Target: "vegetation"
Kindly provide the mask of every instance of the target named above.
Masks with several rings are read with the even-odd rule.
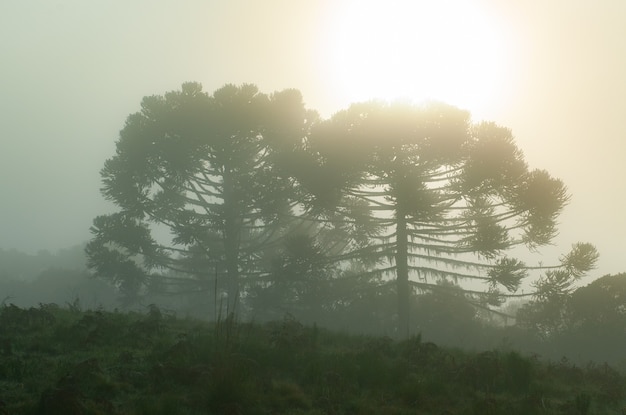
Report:
[[[113,308],[118,305],[119,294],[117,289],[105,280],[95,279],[87,269],[84,245],[78,245],[71,248],[63,249],[55,253],[41,251],[36,254],[28,254],[14,250],[6,251],[0,250],[0,305],[13,303],[21,307],[35,306],[39,303],[51,303],[64,304],[79,301],[84,307],[95,308],[100,307]]]
[[[45,250],[41,250],[36,254],[28,254],[15,250],[8,250],[0,249],[0,280],[14,279],[24,281],[32,281],[38,277],[42,271],[50,269],[62,269],[76,271],[86,271],[86,259],[84,249],[84,245],[78,245],[70,248],[62,249],[55,253],[51,253]]]
[[[585,365],[588,361],[607,362],[621,370],[626,370],[626,359],[622,351],[626,348],[626,339],[623,329],[626,325],[626,302],[624,294],[626,273],[603,276],[586,286],[571,288],[547,302],[540,298],[530,301],[523,298],[509,302],[495,312],[478,308],[466,300],[463,290],[450,283],[442,290],[420,293],[411,297],[411,332],[421,333],[422,339],[446,347],[459,347],[465,350],[515,349],[528,354],[536,354],[548,359],[558,360],[565,356],[577,365]],[[326,284],[310,285],[319,291],[308,290],[306,278],[289,278],[289,271],[304,266],[296,253],[305,250],[299,243],[292,243],[285,261],[276,265],[284,268],[279,285],[253,293],[256,297],[247,299],[255,309],[254,320],[259,323],[279,320],[289,312],[300,322],[346,333],[379,336],[393,336],[396,313],[395,293],[392,285],[370,287],[370,280],[347,276],[336,279],[322,279]],[[142,302],[129,308],[117,290],[99,279],[92,278],[84,268],[84,252],[77,246],[75,260],[60,263],[56,255],[48,254],[43,258],[16,252],[12,255],[5,255],[5,261],[0,266],[16,270],[17,275],[27,279],[0,276],[0,306],[13,303],[24,308],[36,307],[40,303],[54,303],[77,309],[86,308],[108,310],[119,308],[143,312],[153,303],[170,313],[207,320],[215,320],[220,313],[205,292],[178,293],[174,295],[153,293],[142,296]],[[28,274],[34,262],[42,270],[37,274]],[[297,298],[288,292],[297,292],[299,300],[286,304],[284,298]],[[311,277],[316,275],[302,271],[303,275]]]
[[[597,279],[588,285],[575,290],[571,289],[568,295],[542,297],[523,305],[517,314],[517,325],[533,337],[540,339],[558,350],[567,350],[571,356],[585,356],[589,359],[626,362],[624,358],[624,350],[626,343],[626,273],[607,275]]]
[[[92,229],[94,237],[87,247],[89,265],[95,274],[112,282],[126,294],[129,305],[149,293],[203,292],[218,305],[242,315],[256,315],[272,308],[297,314],[303,308],[331,314],[373,298],[396,292],[395,336],[406,337],[413,331],[412,297],[417,293],[440,291],[461,298],[480,309],[491,309],[516,293],[531,267],[510,255],[510,249],[521,244],[533,249],[549,243],[556,232],[556,219],[569,198],[564,184],[542,170],[529,170],[509,130],[490,123],[472,124],[467,112],[440,103],[420,107],[406,104],[359,103],[325,121],[306,108],[298,91],[288,90],[265,96],[252,85],[226,86],[209,95],[196,83],[186,83],[180,91],[144,98],[140,111],[129,116],[117,143],[117,151],[102,169],[103,193],[120,211],[95,218]],[[538,283],[538,295],[557,295],[594,266],[598,256],[593,245],[578,243],[555,264],[551,264]]]
[[[507,251],[514,246],[523,245],[533,248],[549,243],[556,232],[556,219],[569,198],[562,181],[552,178],[546,171],[529,170],[510,130],[491,123],[470,124],[468,112],[442,104],[423,107],[401,103],[387,104],[356,104],[314,127],[309,140],[318,159],[317,170],[301,172],[306,176],[315,176],[328,169],[335,174],[326,178],[319,199],[328,193],[340,195],[331,208],[349,210],[356,205],[360,217],[374,228],[363,247],[358,247],[343,256],[372,264],[370,273],[395,279],[398,305],[398,325],[403,335],[408,334],[413,313],[410,307],[412,292],[454,289],[449,282],[470,281],[481,289],[466,290],[466,299],[480,307],[498,306],[504,297],[502,292],[515,293],[527,275],[527,267],[522,261],[507,256]],[[592,246],[579,244],[557,269],[567,281],[593,267],[595,251]]]
[[[290,214],[293,189],[290,179],[277,173],[275,165],[281,154],[296,145],[294,141],[310,123],[298,92],[286,91],[268,96],[259,93],[254,85],[226,86],[209,96],[203,93],[199,84],[186,83],[181,91],[144,98],[141,111],[129,117],[118,141],[116,155],[107,161],[103,170],[103,194],[122,209],[119,213],[96,218],[93,229],[96,236],[88,248],[90,262],[97,273],[118,282],[130,296],[146,285],[182,289],[211,287],[213,279],[226,294],[226,308],[233,311],[240,298],[240,278],[259,273],[259,253],[275,243],[281,229],[277,214]],[[154,225],[164,227],[172,236],[156,238],[150,231]],[[107,248],[112,243],[123,248],[123,252]]]
[[[190,319],[178,319],[153,305],[144,313],[127,313],[61,308],[51,303],[25,309],[8,304],[0,308],[0,414],[110,414],[444,414],[624,414],[626,410],[626,378],[608,365],[576,365],[565,359],[549,363],[503,348],[474,353],[441,347],[415,336],[401,342],[386,337],[352,336],[301,324],[289,316],[275,322],[264,324],[239,323],[230,316],[211,323]]]
[[[93,238],[86,247],[87,264],[100,280],[93,280],[73,251],[32,257],[1,251],[0,301],[0,414],[466,414],[626,414],[625,378],[610,365],[625,365],[626,275],[606,276],[578,289],[574,283],[593,267],[599,255],[591,244],[577,243],[554,264],[532,267],[511,256],[511,247],[524,246],[534,249],[550,242],[556,231],[556,219],[569,197],[562,182],[542,170],[529,170],[509,130],[490,123],[471,124],[467,112],[438,103],[422,107],[404,104],[360,103],[324,121],[304,106],[299,91],[289,90],[265,96],[252,85],[226,86],[208,96],[198,84],[188,83],[181,90],[143,99],[141,111],[128,117],[114,155],[102,168],[103,195],[116,204],[120,211],[93,219]],[[517,290],[534,269],[532,298],[510,313],[503,305],[506,298],[526,297]],[[86,302],[98,310],[81,311]]]

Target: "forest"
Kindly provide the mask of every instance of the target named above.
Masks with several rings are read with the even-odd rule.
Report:
[[[468,112],[443,103],[358,102],[326,119],[305,106],[300,92],[292,89],[264,95],[253,85],[227,85],[209,94],[197,83],[185,83],[180,90],[143,98],[139,112],[129,115],[120,133],[115,153],[101,168],[102,194],[118,211],[94,218],[88,243],[61,252],[32,255],[0,250],[0,345],[4,355],[0,369],[7,395],[0,394],[0,413],[38,413],[68,413],[67,404],[78,413],[455,413],[621,414],[625,413],[626,274],[605,275],[582,287],[579,280],[592,272],[600,255],[590,242],[574,242],[557,258],[536,264],[524,261],[526,251],[539,252],[558,234],[558,217],[571,198],[564,183],[544,170],[529,168],[511,130],[489,122],[473,123]],[[45,384],[30,377],[45,364],[55,371]],[[16,385],[28,383],[35,403],[18,394]],[[206,398],[184,380],[195,376],[208,393]],[[165,398],[152,405],[138,396],[163,393]],[[61,372],[85,378],[87,386],[70,383]],[[180,408],[172,404],[179,398],[187,402]],[[63,365],[50,356],[65,356]]]

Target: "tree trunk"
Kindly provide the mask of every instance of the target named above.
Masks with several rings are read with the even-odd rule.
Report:
[[[230,172],[226,168],[223,176],[224,220],[224,234],[223,234],[228,296],[226,305],[228,314],[235,313],[239,298],[239,256],[240,230],[239,223],[240,219],[238,216],[237,202]]]
[[[406,215],[398,209],[396,212],[396,251],[395,255],[396,269],[397,300],[398,302],[398,335],[405,338],[409,336],[410,306],[410,291],[408,269],[408,237]]]
[[[227,310],[229,314],[235,312],[239,297],[239,257],[238,234],[235,222],[236,219],[229,216],[226,220],[225,233],[224,237],[226,264],[228,293]]]

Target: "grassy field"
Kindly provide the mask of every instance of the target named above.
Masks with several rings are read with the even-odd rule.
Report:
[[[142,414],[146,415],[207,414],[299,414],[304,415],[339,414],[456,414],[505,415],[558,414],[568,415],[607,414],[626,415],[626,377],[608,366],[591,364],[581,368],[566,360],[550,363],[509,350],[492,350],[476,353],[445,349],[415,337],[400,342],[384,337],[354,336],[302,325],[287,316],[281,321],[265,324],[240,323],[227,318],[215,324],[166,315],[153,305],[146,314],[80,310],[49,305],[26,309],[9,305],[0,308],[0,415],[41,414]]]

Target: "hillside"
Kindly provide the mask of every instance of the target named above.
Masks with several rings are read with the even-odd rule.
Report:
[[[43,414],[129,414],[300,414],[304,415],[333,414],[613,414],[626,414],[626,377],[607,365],[577,366],[566,360],[550,363],[510,350],[491,350],[472,354],[421,341],[419,336],[403,341],[382,337],[355,336],[304,326],[288,316],[281,321],[265,324],[240,323],[227,318],[215,324],[188,319],[179,319],[152,306],[146,314],[97,311],[81,311],[78,307],[61,308],[53,304],[44,304],[25,310],[12,305],[0,307],[0,415]]]

